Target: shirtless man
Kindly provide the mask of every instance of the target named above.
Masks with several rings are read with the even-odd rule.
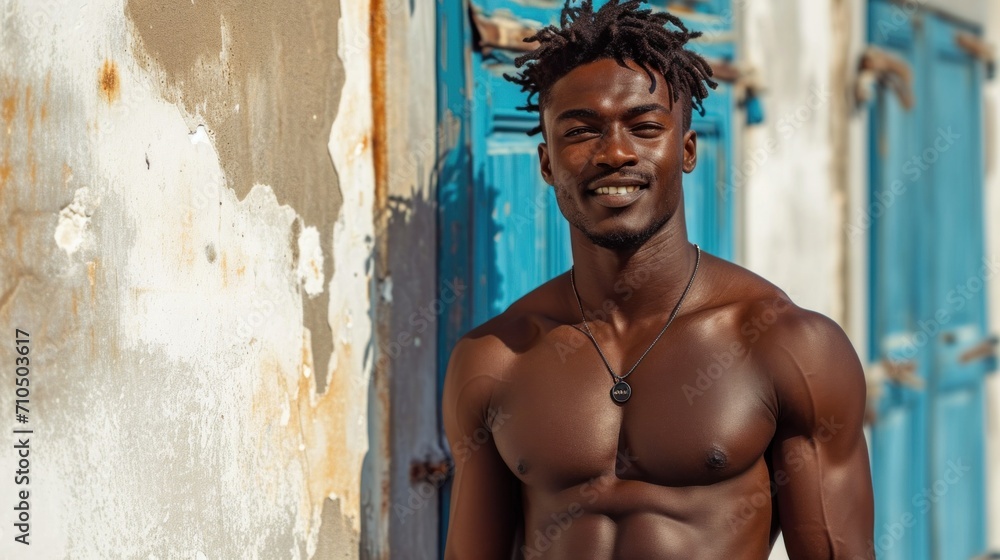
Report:
[[[550,26],[535,36],[541,46],[516,62],[535,61],[512,80],[539,97],[540,127],[544,142],[539,147],[541,174],[556,191],[559,208],[570,224],[574,269],[544,284],[459,340],[450,358],[443,396],[443,422],[456,460],[445,557],[450,560],[567,559],[766,559],[780,529],[791,559],[873,559],[873,501],[867,449],[862,429],[866,393],[862,366],[847,336],[830,318],[796,307],[780,289],[745,269],[705,253],[687,241],[681,177],[696,167],[696,133],[689,129],[691,112],[714,86],[707,63],[683,47],[693,36],[674,17],[612,0],[596,13],[587,5],[564,12],[560,28]]]

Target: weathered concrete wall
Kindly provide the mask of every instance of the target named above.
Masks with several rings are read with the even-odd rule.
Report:
[[[372,51],[358,37],[371,25],[368,0],[268,2],[117,0],[97,3],[7,0],[0,3],[0,221],[0,332],[9,337],[0,356],[11,366],[14,328],[31,332],[31,412],[30,503],[30,557],[12,536],[15,459],[11,435],[0,453],[0,558],[249,558],[358,557],[364,499],[378,493],[361,475],[369,446],[367,425],[373,351],[373,272],[375,185],[372,139]],[[5,374],[0,407],[13,428],[14,384]]]

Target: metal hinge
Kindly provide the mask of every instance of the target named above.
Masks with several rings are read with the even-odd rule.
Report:
[[[855,96],[859,106],[868,103],[874,96],[875,84],[881,84],[890,87],[896,94],[903,107],[908,110],[912,109],[916,102],[913,90],[913,72],[908,62],[894,54],[875,46],[869,46],[861,58],[859,65]]]

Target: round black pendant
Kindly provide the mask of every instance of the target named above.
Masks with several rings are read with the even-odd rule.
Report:
[[[629,400],[632,392],[631,387],[623,380],[615,384],[612,388],[610,393],[611,397],[616,403],[623,404]]]

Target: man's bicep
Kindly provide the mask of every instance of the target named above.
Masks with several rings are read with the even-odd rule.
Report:
[[[843,449],[844,445],[821,440],[825,435],[808,437],[800,436],[785,439],[774,446],[774,483],[777,489],[779,520],[785,544],[791,559],[871,559],[870,544],[873,528],[871,482],[867,450],[863,437],[840,433],[839,438],[854,440],[849,449]]]
[[[508,560],[511,556],[519,515],[519,485],[500,457],[491,439],[478,447],[454,456],[455,470],[452,488],[450,519],[446,547],[446,559],[463,559],[467,558]]]
[[[870,469],[863,427],[865,403],[865,383],[863,370],[852,345],[840,327],[827,318],[811,313],[791,320],[789,333],[775,344],[787,358],[776,365],[782,368],[777,383],[780,413],[773,448],[773,477],[777,493],[780,524],[790,558],[870,558],[873,527],[873,504]]]
[[[504,417],[502,411],[490,411],[491,377],[466,370],[470,363],[462,358],[470,352],[467,347],[456,348],[449,365],[442,402],[444,427],[450,445],[454,468],[451,493],[451,504],[445,556],[447,560],[473,558],[509,560],[515,533],[519,511],[519,484],[502,459],[496,447],[493,431],[501,427]]]

